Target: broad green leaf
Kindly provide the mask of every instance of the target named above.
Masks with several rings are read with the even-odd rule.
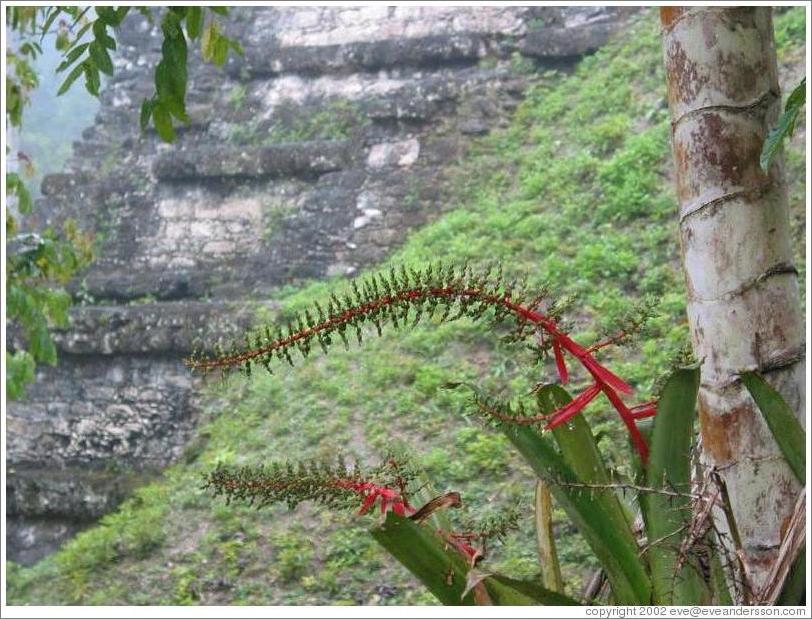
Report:
[[[30,193],[22,178],[16,173],[8,173],[6,176],[6,182],[7,194],[12,195],[16,195],[17,199],[17,209],[20,214],[27,214],[31,212],[33,204],[32,198]]]
[[[750,371],[741,375],[741,379],[758,406],[784,457],[801,484],[805,486],[805,452],[806,436],[803,428],[792,410],[780,394],[759,375]]]
[[[185,91],[181,88],[179,92],[180,85],[177,82],[177,75],[172,67],[169,63],[162,60],[156,68],[155,76],[156,90],[158,101],[165,110],[176,117],[181,120],[185,120]]]
[[[613,480],[607,470],[590,427],[583,414],[579,414],[551,431],[566,463],[580,481],[595,486],[611,486]],[[610,511],[613,521],[617,527],[631,529],[634,519],[619,499],[614,489],[599,490],[594,488],[590,491],[595,495],[603,495],[606,499],[606,504]],[[570,402],[572,398],[565,389],[557,385],[548,385],[541,388],[537,394],[539,407],[544,412],[550,413]]]
[[[802,107],[805,103],[806,95],[806,78],[803,78],[800,83],[788,97],[784,111],[780,117],[777,126],[771,129],[763,146],[760,158],[760,164],[763,171],[768,171],[773,159],[781,146],[784,140],[793,135],[795,126]]]
[[[185,38],[179,24],[177,13],[167,12],[161,25],[164,36],[162,47],[162,58],[155,70],[155,84],[158,101],[163,109],[180,120],[186,121],[185,103],[187,75],[187,48]]]
[[[7,350],[5,354],[6,366],[6,395],[9,400],[16,400],[22,397],[25,392],[25,385],[33,381],[35,377],[35,372],[36,364],[32,356],[25,350],[16,351],[12,354]]]
[[[212,60],[217,67],[222,66],[227,59],[229,47],[229,39],[223,36],[219,36],[214,43],[214,47],[212,56]]]
[[[222,16],[227,16],[228,14],[228,7],[222,6],[210,6],[209,9],[212,12]]]
[[[115,21],[111,24],[115,27],[121,24],[121,23],[128,13],[131,7],[125,6],[119,7],[115,10]]]
[[[52,288],[45,291],[45,299],[44,308],[50,323],[55,326],[61,328],[66,328],[69,323],[68,311],[71,305],[71,297],[65,290]]]
[[[733,606],[734,602],[732,598],[722,562],[721,563],[721,552],[710,552],[710,579],[712,584],[715,604],[723,606]],[[720,544],[717,538],[714,543]]]
[[[646,485],[656,491],[641,493],[640,502],[646,527],[648,546],[646,553],[650,566],[655,603],[683,605],[709,603],[710,593],[700,576],[701,570],[695,556],[680,557],[680,548],[691,521],[691,454],[693,441],[696,400],[699,384],[699,369],[678,369],[668,380],[659,399],[652,432],[650,457],[646,469]],[[677,564],[681,561],[681,567],[677,571]]]
[[[474,605],[474,595],[466,591],[470,567],[463,557],[453,550],[436,534],[429,527],[416,524],[409,519],[400,517],[390,512],[383,524],[372,529],[371,534],[386,550],[422,582],[440,602],[446,605]],[[561,605],[578,604],[569,597],[549,591],[535,584],[511,579],[498,575],[492,575],[483,569],[483,583],[492,601],[500,605],[534,605],[538,604]]]
[[[55,42],[55,48],[59,51],[63,52],[70,48],[71,44],[71,40],[67,32],[59,32],[56,37]]]
[[[56,365],[57,356],[56,349],[45,322],[42,318],[38,323],[34,324],[32,329],[28,331],[28,350],[36,362],[44,362],[52,365]]]
[[[93,31],[96,41],[102,46],[106,48],[116,50],[116,45],[115,40],[107,33],[105,24],[102,21],[98,20],[93,25]]]
[[[588,483],[609,484],[611,480],[599,451],[594,437],[588,423],[580,413],[565,423],[552,430],[552,434],[558,445],[565,461],[572,469],[578,478]],[[546,385],[539,390],[537,394],[538,403],[543,412],[550,413],[569,403],[572,399],[568,392],[558,385]]]
[[[117,18],[115,10],[111,7],[107,6],[100,6],[96,8],[96,13],[98,17],[97,21],[101,23],[108,23],[112,24]]]
[[[581,533],[606,571],[615,598],[619,604],[646,604],[650,602],[651,586],[644,564],[639,556],[639,548],[629,526],[618,526],[616,497],[601,493],[593,493],[586,489],[551,443],[531,427],[505,424],[501,429],[522,455],[537,475],[549,484],[554,497]]]

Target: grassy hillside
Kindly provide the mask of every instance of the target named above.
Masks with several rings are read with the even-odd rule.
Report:
[[[10,604],[376,604],[435,603],[399,565],[378,549],[365,530],[378,516],[362,517],[304,506],[291,513],[282,506],[260,511],[212,499],[200,490],[201,475],[219,463],[258,463],[268,459],[328,457],[339,451],[372,462],[391,449],[406,448],[422,464],[436,491],[460,490],[467,508],[459,517],[477,516],[520,499],[529,505],[534,479],[500,437],[461,416],[464,395],[438,389],[445,381],[465,379],[521,395],[540,377],[522,350],[503,344],[483,327],[460,322],[370,337],[363,347],[313,357],[296,369],[211,385],[205,417],[184,459],[101,522],[34,567],[8,566]],[[441,218],[413,234],[390,262],[422,266],[427,260],[502,260],[508,270],[574,299],[570,313],[577,338],[589,342],[616,323],[634,301],[648,295],[661,301],[645,341],[606,354],[607,364],[633,383],[644,397],[687,335],[669,152],[669,126],[656,15],[652,12],[638,19],[624,36],[580,63],[573,75],[545,72],[507,129],[481,139],[474,152],[456,165],[457,198]],[[519,530],[491,553],[486,565],[515,576],[538,576],[530,509]],[[576,594],[595,564],[586,546],[560,513],[556,524],[567,589]],[[633,458],[616,417],[599,398],[586,412],[604,435],[601,443],[615,466],[626,469]],[[804,9],[793,9],[776,19],[782,62],[803,63]],[[283,315],[307,306],[343,283],[331,280],[278,291]],[[791,179],[803,179],[803,153],[796,145],[788,156]],[[803,213],[803,187],[792,189],[796,213]],[[797,234],[799,256],[804,236]]]

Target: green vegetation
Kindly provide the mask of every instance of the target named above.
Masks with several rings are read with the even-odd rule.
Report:
[[[285,143],[319,140],[336,140],[350,138],[354,132],[369,123],[357,105],[345,100],[334,100],[326,103],[317,110],[310,109],[300,110],[295,103],[287,102],[282,104],[276,114],[282,119],[269,126],[265,126],[256,119],[237,124],[229,124],[225,131],[225,139],[232,143],[243,145],[268,146]],[[237,110],[241,105],[236,104],[232,90],[229,101]]]
[[[227,99],[229,103],[235,111],[241,110],[245,104],[247,89],[244,84],[236,84],[230,91]]]
[[[325,604],[329,603],[432,604],[437,602],[365,533],[378,516],[359,517],[303,505],[292,513],[280,506],[261,511],[238,505],[227,506],[200,490],[202,475],[218,464],[254,464],[281,458],[329,458],[339,451],[367,461],[407,445],[437,492],[459,490],[465,507],[460,518],[514,502],[516,495],[532,497],[535,475],[501,437],[462,416],[467,394],[438,388],[447,381],[471,381],[492,392],[526,393],[540,376],[523,371],[513,347],[497,342],[479,326],[462,321],[370,338],[362,348],[309,360],[293,371],[257,372],[249,384],[239,378],[211,386],[206,412],[188,456],[138,493],[114,514],[32,568],[8,567],[8,602],[21,604],[122,603]],[[575,298],[569,312],[578,341],[590,341],[622,320],[632,302],[650,295],[661,301],[642,343],[609,352],[600,359],[634,384],[643,400],[687,336],[669,155],[669,132],[657,18],[651,13],[636,21],[623,37],[581,62],[574,75],[544,74],[507,128],[484,138],[459,166],[455,208],[413,235],[389,262],[419,266],[428,258],[452,261],[499,259],[535,287],[547,282],[557,293]],[[583,538],[557,507],[555,525],[566,592],[577,595],[596,564]],[[517,577],[539,578],[530,509],[518,532],[490,552],[486,565]],[[601,399],[585,411],[610,467],[629,472],[630,452],[617,417]],[[324,297],[341,282],[308,282],[279,291],[280,320]],[[802,7],[776,17],[776,27],[789,33],[778,54],[803,46],[803,31],[785,26],[804,12]],[[788,157],[790,178],[803,178],[802,146],[792,146]],[[803,191],[792,190],[793,210],[803,226]],[[150,532],[144,543],[133,540],[132,528]],[[802,258],[803,232],[798,233],[797,253]]]
[[[267,138],[267,143],[296,142],[300,141],[344,139],[350,137],[352,131],[365,125],[367,121],[354,103],[344,100],[335,100],[326,104],[319,111],[305,115],[296,115],[289,125],[273,126]]]

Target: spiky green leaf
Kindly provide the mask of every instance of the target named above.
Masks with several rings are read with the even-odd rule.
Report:
[[[691,520],[691,459],[693,442],[696,399],[699,385],[699,369],[678,369],[668,380],[662,391],[653,425],[650,456],[646,469],[647,486],[655,491],[642,493],[640,499],[649,545],[646,552],[651,570],[654,599],[657,604],[693,604],[709,602],[710,593],[700,576],[700,567],[696,558],[682,543],[688,532]],[[688,556],[679,556],[682,550]]]
[[[617,526],[617,498],[604,492],[595,493],[585,487],[549,440],[530,427],[504,423],[500,428],[529,464],[534,472],[550,484],[553,495],[590,546],[606,572],[616,600],[621,604],[649,604],[651,594],[651,584],[644,564],[639,555],[639,548],[629,526]]]
[[[748,372],[741,375],[742,380],[764,417],[766,422],[784,457],[801,484],[805,484],[805,452],[806,436],[803,428],[792,410],[780,394],[759,375],[752,372]]]

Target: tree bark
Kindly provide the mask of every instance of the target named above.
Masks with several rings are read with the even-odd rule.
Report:
[[[783,458],[760,413],[737,376],[741,371],[758,370],[778,389],[804,424],[805,376],[803,321],[798,294],[797,273],[792,261],[788,202],[781,157],[777,158],[767,175],[759,168],[759,155],[769,127],[775,125],[781,109],[771,13],[768,7],[662,7],[661,18],[677,183],[681,248],[688,298],[688,316],[694,350],[701,363],[702,381],[699,396],[699,417],[705,462],[717,468],[727,486],[741,541],[742,562],[752,589],[760,590],[777,558],[784,531],[789,524],[800,487]]]

